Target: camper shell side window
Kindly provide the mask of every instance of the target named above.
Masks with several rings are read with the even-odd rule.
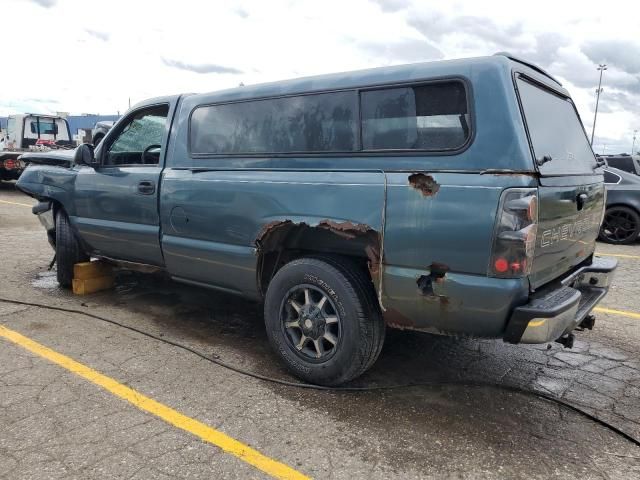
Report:
[[[403,152],[456,153],[468,146],[472,138],[472,118],[467,83],[461,79],[453,78],[394,85],[370,87],[328,92],[314,92],[280,97],[252,99],[197,106],[192,110],[189,120],[189,150],[192,157],[239,155],[244,156],[326,154],[372,154],[393,151]]]

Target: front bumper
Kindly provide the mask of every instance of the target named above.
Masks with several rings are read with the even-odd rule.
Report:
[[[53,204],[49,201],[41,201],[32,208],[32,213],[37,215],[40,222],[46,231],[50,245],[55,249],[55,222]]]
[[[577,270],[567,277],[532,295],[528,303],[515,309],[508,322],[504,337],[505,342],[514,343],[544,343],[556,340],[575,329],[605,295],[609,288],[617,263],[616,259],[605,257],[594,257],[592,263]]]

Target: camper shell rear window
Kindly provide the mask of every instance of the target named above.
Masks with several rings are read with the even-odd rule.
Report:
[[[519,76],[516,80],[517,88],[531,145],[535,159],[540,166],[540,172],[545,175],[592,174],[596,164],[595,157],[587,136],[576,109],[571,99],[551,90],[524,76]]]

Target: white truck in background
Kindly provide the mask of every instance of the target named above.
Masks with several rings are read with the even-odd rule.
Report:
[[[6,130],[0,132],[0,180],[17,180],[26,166],[19,158],[23,153],[30,151],[46,151],[54,149],[68,149],[76,146],[72,139],[68,123],[66,119],[60,116],[52,115],[28,114],[9,115]]]

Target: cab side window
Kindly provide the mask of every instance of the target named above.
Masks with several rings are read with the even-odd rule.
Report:
[[[169,105],[160,105],[135,112],[108,147],[103,164],[107,166],[136,165],[155,165],[159,163],[161,149],[166,130],[166,125],[169,109]]]

